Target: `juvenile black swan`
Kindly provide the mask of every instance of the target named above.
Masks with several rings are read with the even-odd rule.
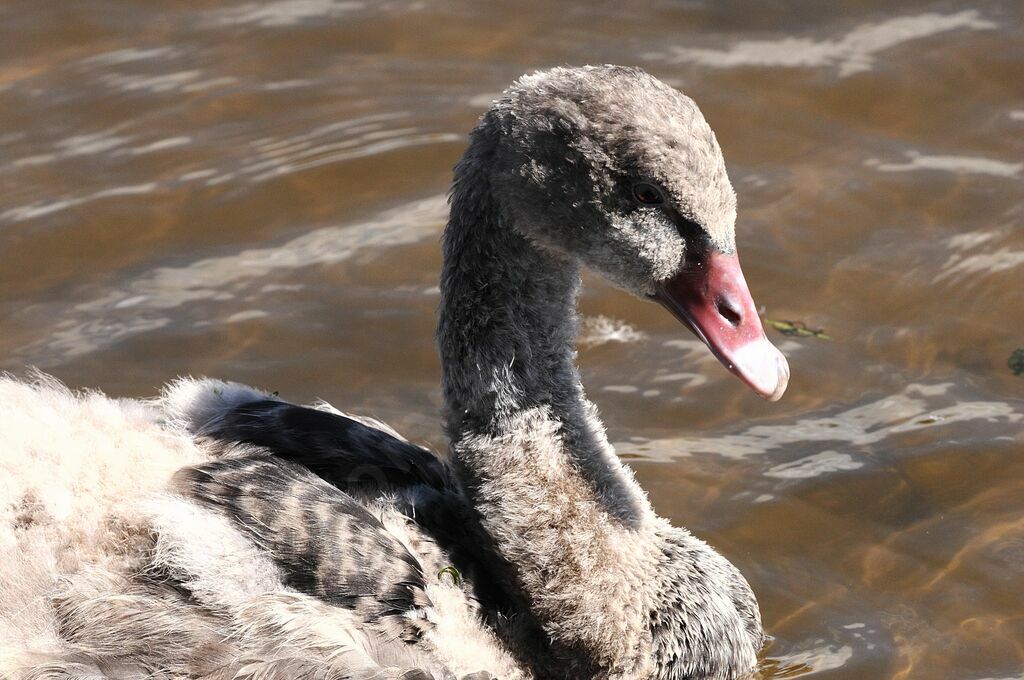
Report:
[[[638,69],[605,66],[554,69],[517,80],[482,118],[456,171],[444,248],[439,332],[450,463],[406,442],[381,423],[345,416],[325,404],[301,408],[239,384],[179,379],[153,402],[117,401],[95,393],[73,394],[51,379],[0,380],[0,677],[20,680],[43,678],[318,678],[590,678],[733,679],[751,670],[763,638],[757,604],[747,583],[731,564],[700,540],[656,515],[629,470],[621,464],[580,384],[573,353],[581,265],[586,265],[641,298],[657,300],[697,335],[728,368],[765,398],[779,399],[788,381],[787,363],[765,337],[734,253],[735,198],[716,139],[693,101]]]

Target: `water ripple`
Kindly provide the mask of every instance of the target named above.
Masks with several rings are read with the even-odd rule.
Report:
[[[969,232],[952,236],[944,241],[944,245],[953,252],[939,268],[939,272],[933,278],[931,282],[978,283],[978,274],[996,274],[1013,270],[1024,265],[1024,250],[1015,249],[1006,243],[1008,236],[1012,238],[1013,232],[1009,230],[992,230],[979,232]],[[983,252],[976,252],[982,248],[986,248]],[[996,247],[1000,241],[1004,244]]]
[[[148,75],[109,73],[100,76],[100,82],[113,89],[127,93],[142,91],[150,93],[161,93],[177,91],[182,91],[185,87],[199,79],[203,72],[198,69],[194,69],[164,74]]]
[[[962,174],[973,174],[1007,178],[1018,178],[1024,170],[1024,162],[1013,163],[981,157],[950,155],[926,155],[913,150],[905,152],[907,162],[886,162],[873,158],[865,161],[865,165],[876,168],[884,172],[904,172],[921,170],[938,171]]]
[[[93,192],[40,199],[0,210],[0,222],[18,222],[47,216],[103,198],[178,189],[182,184],[197,183],[214,186],[230,182],[260,183],[291,174],[333,164],[419,146],[463,142],[463,135],[425,130],[412,125],[388,125],[411,116],[406,112],[382,112],[375,114],[325,124],[308,131],[286,136],[268,136],[231,145],[212,167],[187,170],[166,179],[98,190]],[[76,135],[54,142],[48,152],[19,158],[0,170],[56,164],[78,157],[89,156],[114,159],[140,156],[203,144],[202,138],[183,134],[153,139],[144,139],[122,133],[123,125],[112,129]]]
[[[856,447],[865,447],[904,434],[976,420],[991,423],[990,438],[996,439],[997,424],[1011,425],[1007,432],[1017,433],[1024,422],[1024,411],[1009,402],[980,400],[955,400],[949,395],[953,383],[910,384],[897,394],[890,395],[836,412],[802,418],[794,422],[755,425],[740,432],[698,437],[679,437],[647,440],[639,447],[635,441],[623,445],[628,452],[638,448],[642,454],[657,459],[667,459],[699,454],[715,454],[729,458],[740,459],[782,449],[798,443],[830,443]],[[791,462],[774,470],[806,477],[811,471],[820,474],[838,469],[851,469],[846,458],[840,461],[831,450],[824,458],[814,458]]]
[[[268,279],[280,271],[341,262],[368,248],[393,247],[417,242],[437,234],[448,206],[444,196],[436,196],[390,210],[370,221],[342,227],[336,226],[317,229],[274,247],[246,249],[235,254],[198,260],[185,266],[157,268],[134,279],[119,283],[116,288],[94,299],[65,308],[42,310],[47,317],[59,319],[45,339],[17,351],[25,362],[45,366],[106,348],[130,337],[163,327],[173,322],[208,320],[209,308],[193,313],[189,305],[202,301],[222,301],[235,299],[266,289]],[[236,307],[222,322],[233,322],[266,314],[261,309],[238,312]]]
[[[366,4],[359,2],[336,0],[278,0],[270,2],[245,4],[235,7],[216,11],[211,17],[211,23],[218,26],[251,24],[263,27],[278,27],[291,26],[311,20],[337,17],[349,12],[364,8]]]
[[[182,55],[182,48],[166,46],[151,48],[125,48],[99,54],[82,59],[80,63],[86,65],[93,65],[112,66],[141,61],[172,58]]]
[[[840,471],[855,470],[863,467],[863,463],[853,460],[852,455],[833,451],[824,451],[797,460],[774,466],[765,472],[765,476],[786,479],[802,479],[815,477]]]
[[[626,322],[601,315],[594,317],[586,317],[582,319],[578,341],[579,346],[590,347],[611,343],[632,343],[646,339],[646,334],[636,329]]]
[[[114,187],[98,191],[78,197],[68,197],[55,200],[51,199],[13,208],[0,212],[0,221],[21,221],[43,217],[97,200],[106,198],[130,196],[151,193],[157,189],[157,183],[143,183],[143,184]]]
[[[950,14],[927,13],[914,16],[895,17],[878,23],[861,24],[840,38],[820,40],[790,37],[773,40],[745,40],[737,42],[725,49],[707,48],[673,47],[666,52],[646,54],[647,58],[673,63],[692,63],[715,68],[731,68],[749,66],[774,67],[814,67],[837,66],[840,78],[871,70],[874,66],[876,54],[905,43],[954,30],[987,30],[997,28],[997,24],[983,17],[974,9]]]

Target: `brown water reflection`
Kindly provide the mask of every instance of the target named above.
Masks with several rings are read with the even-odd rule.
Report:
[[[302,401],[318,397],[388,419],[411,436],[443,448],[436,415],[438,370],[432,342],[443,193],[466,132],[493,95],[523,71],[559,63],[614,62],[641,65],[696,98],[719,134],[740,196],[740,241],[748,280],[768,316],[824,327],[834,341],[778,336],[794,367],[790,391],[779,405],[757,401],[660,310],[590,280],[582,305],[589,322],[580,358],[586,381],[623,456],[635,466],[659,510],[718,545],[751,578],[774,642],[766,653],[763,678],[1024,678],[1024,379],[1012,375],[1005,361],[1024,339],[1024,12],[1018,2],[799,2],[509,3],[298,0],[150,3],[35,1],[0,4],[0,368],[38,365],[75,385],[97,385],[114,394],[144,395],[177,373],[205,373],[250,382]]]

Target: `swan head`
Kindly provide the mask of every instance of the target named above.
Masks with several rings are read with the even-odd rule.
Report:
[[[790,373],[784,356],[768,341],[738,262],[735,238],[736,199],[717,140],[694,101],[640,69],[615,66],[588,66],[579,68],[557,68],[522,77],[508,89],[485,116],[479,129],[491,133],[490,181],[493,197],[506,221],[533,242],[564,257],[577,260],[632,294],[659,302],[701,339],[724,365],[759,394],[772,401],[783,396]]]

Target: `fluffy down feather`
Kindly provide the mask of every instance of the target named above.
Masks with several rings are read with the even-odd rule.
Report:
[[[217,381],[180,380],[153,402],[113,400],[94,392],[74,394],[49,377],[37,375],[29,382],[0,378],[0,676],[20,680],[50,678],[208,677],[213,678],[456,678],[485,669],[505,677],[520,677],[507,653],[483,623],[469,582],[437,575],[451,561],[388,497],[359,501],[299,465],[253,445],[193,437],[193,431],[245,403],[268,396],[251,388]],[[397,440],[382,431],[380,441],[392,446]],[[429,454],[416,448],[418,461]]]

